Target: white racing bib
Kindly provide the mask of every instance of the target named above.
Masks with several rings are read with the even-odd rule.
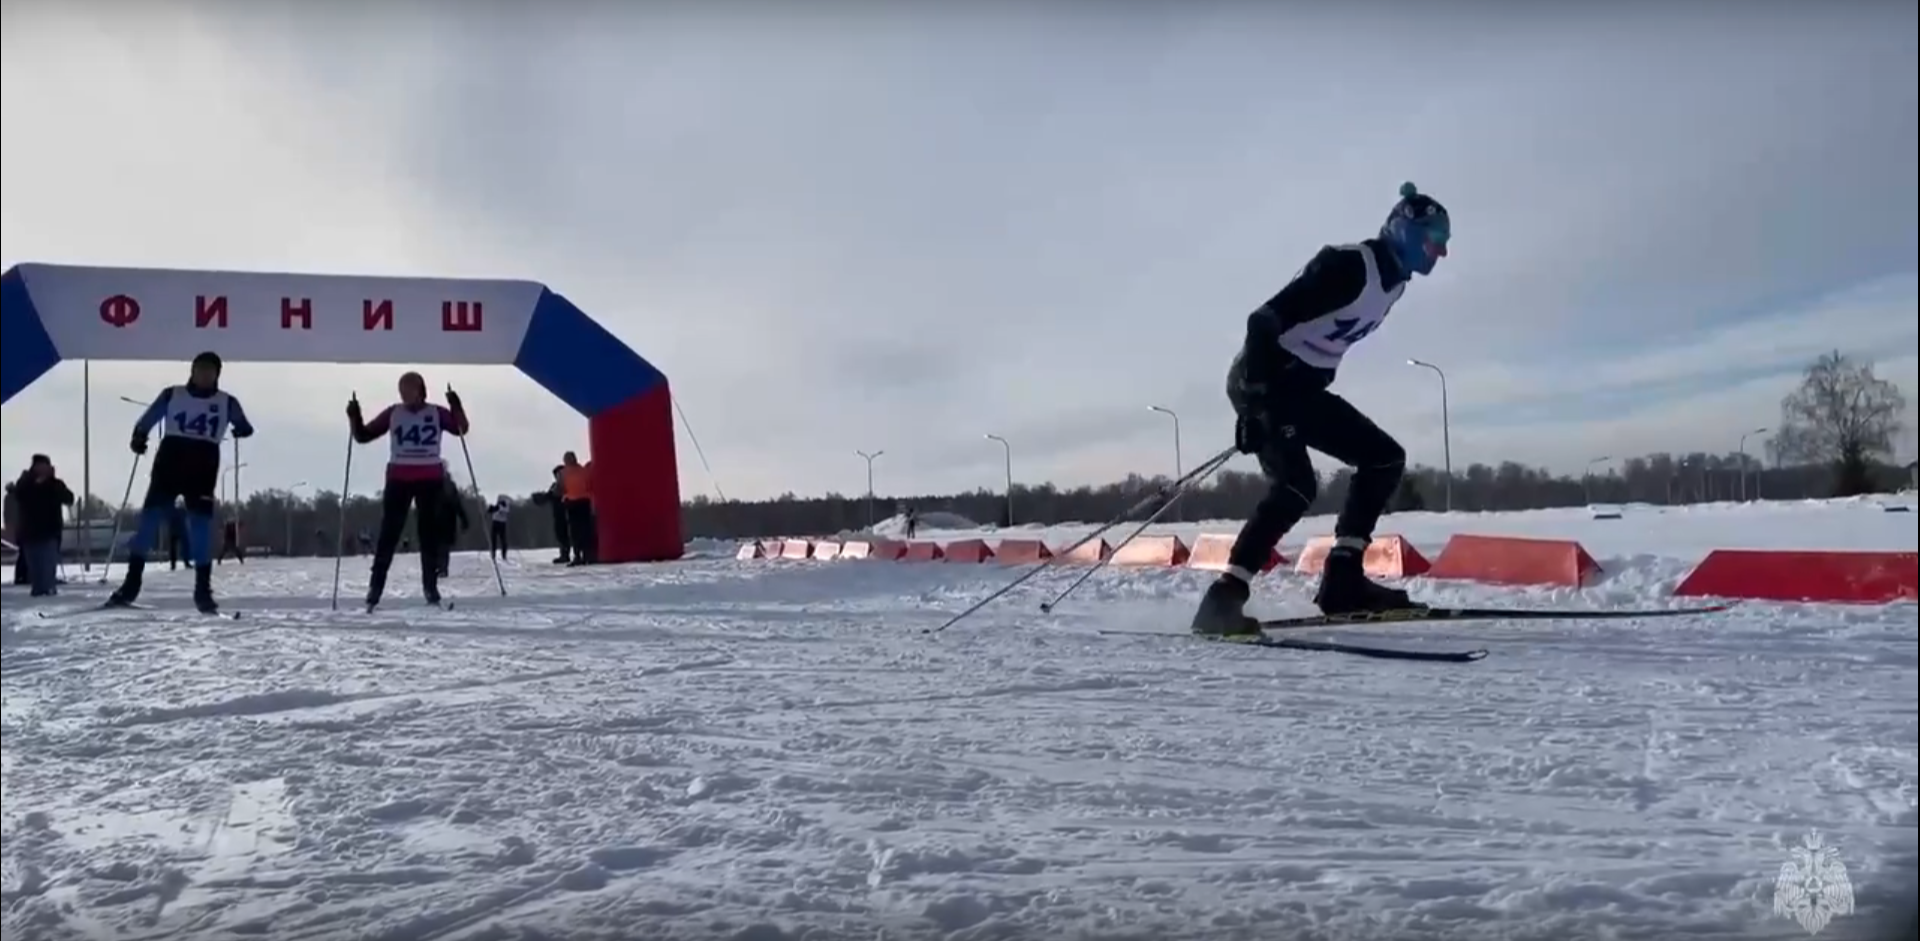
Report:
[[[428,405],[416,411],[397,405],[389,414],[390,463],[397,465],[438,465],[441,461],[441,447],[444,430],[441,426],[439,407]]]
[[[204,398],[196,397],[183,386],[175,386],[170,391],[165,422],[165,435],[218,444],[222,441],[229,422],[229,398],[225,392],[216,392]]]
[[[1364,245],[1349,245],[1341,248],[1361,253],[1366,269],[1366,283],[1358,298],[1345,307],[1291,328],[1279,336],[1279,345],[1303,363],[1319,369],[1337,369],[1349,348],[1376,330],[1405,291],[1405,281],[1388,291],[1381,288],[1380,273],[1373,252]]]

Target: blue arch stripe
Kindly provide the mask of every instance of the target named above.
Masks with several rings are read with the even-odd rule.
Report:
[[[559,293],[543,289],[513,365],[588,419],[630,400],[666,382],[664,374]]]
[[[59,363],[61,357],[44,326],[17,265],[0,274],[0,404],[9,400]]]

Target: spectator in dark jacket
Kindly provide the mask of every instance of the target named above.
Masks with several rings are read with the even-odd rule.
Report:
[[[567,511],[565,506],[562,479],[565,469],[564,465],[556,465],[552,471],[553,481],[545,491],[533,495],[532,501],[537,505],[546,505],[550,509],[553,529],[559,546],[559,555],[553,560],[554,564],[568,564],[571,559],[571,536]]]
[[[17,550],[20,544],[20,538],[18,530],[19,512],[16,490],[19,481],[7,483],[4,489],[4,534],[6,539]],[[25,554],[17,552],[13,570],[13,585],[29,585]],[[31,476],[31,470],[23,472],[19,480],[23,481]]]
[[[51,596],[57,594],[57,579],[65,509],[75,504],[75,495],[56,474],[54,466],[46,455],[35,454],[29,471],[15,486],[15,495],[19,502],[20,554],[26,561],[32,597]]]

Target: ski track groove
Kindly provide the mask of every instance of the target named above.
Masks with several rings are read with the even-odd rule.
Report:
[[[750,567],[714,560],[665,569],[679,579],[636,590],[612,570],[519,573],[515,597],[462,599],[453,611],[412,610],[401,592],[375,615],[280,597],[266,577],[225,601],[246,618],[223,629],[187,612],[7,621],[5,923],[8,940],[266,938],[294,941],[497,941],[525,928],[528,938],[792,941],[843,937],[938,938],[1469,938],[1794,936],[1767,911],[1772,876],[1803,828],[1818,826],[1845,845],[1859,885],[1883,858],[1912,857],[1913,808],[1891,795],[1914,779],[1914,631],[1852,613],[1763,608],[1701,622],[1407,625],[1316,631],[1302,636],[1413,647],[1485,642],[1494,658],[1474,665],[1403,663],[1089,634],[1115,620],[1165,630],[1205,577],[1177,578],[1156,597],[1103,572],[1065,617],[1029,613],[1060,582],[1042,577],[981,619],[931,639],[916,632],[999,582],[936,566],[881,580],[878,566],[768,575],[765,602],[740,601]]]

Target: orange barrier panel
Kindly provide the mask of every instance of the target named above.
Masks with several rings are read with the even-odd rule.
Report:
[[[985,541],[978,539],[968,539],[951,542],[945,545],[943,551],[944,561],[952,563],[965,563],[978,564],[986,562],[994,558],[995,554]]]
[[[1033,564],[1051,559],[1053,554],[1045,542],[1037,539],[1006,539],[999,542],[994,552],[995,558],[1003,564]]]
[[[1920,554],[1908,552],[1714,550],[1675,588],[1675,596],[1706,596],[1756,600],[1878,604],[1920,600]]]
[[[839,557],[843,559],[897,561],[906,549],[903,543],[882,539],[873,540],[854,540],[843,543]]]
[[[1112,555],[1111,546],[1103,539],[1093,539],[1069,551],[1060,553],[1058,557],[1065,562],[1080,564],[1097,564]]]
[[[812,545],[810,541],[802,539],[788,539],[783,542],[779,558],[790,560],[804,560],[811,557]]]
[[[904,552],[896,558],[900,561],[915,562],[940,561],[944,556],[944,548],[938,543],[927,541],[911,541],[906,543]]]
[[[770,540],[761,540],[759,544],[762,558],[769,559],[781,558],[784,547],[784,540],[772,539]]]
[[[1194,569],[1223,572],[1228,568],[1231,549],[1237,537],[1233,535],[1204,534],[1197,537],[1190,550],[1187,566]],[[1269,560],[1260,571],[1270,572],[1288,561],[1276,550],[1270,552]]]
[[[1461,534],[1451,537],[1427,574],[1435,579],[1457,579],[1504,585],[1582,587],[1601,572],[1599,565],[1577,541]]]
[[[842,554],[843,548],[840,543],[825,541],[813,543],[813,558],[817,560],[834,560]]]
[[[748,542],[740,545],[736,553],[735,560],[753,560],[766,558],[761,545],[757,542]]]
[[[1112,551],[1110,555],[1109,564],[1117,566],[1181,566],[1188,560],[1189,548],[1176,536],[1141,536]]]
[[[1408,578],[1429,573],[1432,564],[1408,541],[1397,533],[1374,537],[1363,554],[1363,569],[1367,575],[1376,578]],[[1320,536],[1309,540],[1296,560],[1295,571],[1304,574],[1320,574],[1324,569],[1325,558],[1334,545],[1334,536]]]

